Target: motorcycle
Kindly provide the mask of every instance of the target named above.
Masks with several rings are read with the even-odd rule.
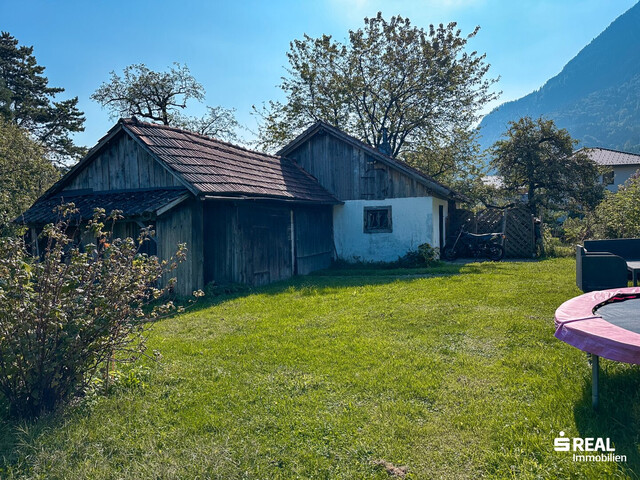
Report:
[[[468,232],[461,228],[453,244],[446,244],[442,252],[442,257],[446,260],[454,260],[459,257],[471,256],[476,258],[481,257],[485,257],[493,261],[498,261],[502,259],[504,255],[504,250],[503,243],[506,236],[501,233],[473,234]]]

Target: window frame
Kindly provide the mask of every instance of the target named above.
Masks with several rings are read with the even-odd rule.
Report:
[[[613,185],[615,182],[615,173],[612,169],[602,175],[602,184],[605,186]]]
[[[363,233],[369,234],[384,233],[393,233],[392,210],[392,205],[384,205],[382,206],[365,206],[363,209]],[[372,211],[376,211],[378,210],[386,210],[388,222],[388,226],[384,228],[371,228],[368,224],[368,213]]]

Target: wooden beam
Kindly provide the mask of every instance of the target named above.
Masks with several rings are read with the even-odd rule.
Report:
[[[157,217],[165,213],[181,203],[189,198],[190,198],[190,194],[186,193],[164,206],[155,211]]]

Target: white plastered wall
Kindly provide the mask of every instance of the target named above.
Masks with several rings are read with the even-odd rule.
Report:
[[[614,173],[614,183],[605,187],[609,190],[613,192],[617,192],[619,186],[624,184],[627,180],[637,172],[640,167],[640,165],[627,165],[625,166],[615,166],[611,167]]]
[[[421,243],[428,243],[434,246],[438,246],[438,205],[443,204],[445,219],[447,214],[447,202],[433,197],[412,197],[380,200],[350,200],[341,205],[335,206],[333,214],[334,226],[334,240],[338,258],[349,261],[382,261],[387,262],[394,261],[408,252],[416,249]],[[364,233],[364,207],[385,207],[391,205],[392,213],[392,233]]]

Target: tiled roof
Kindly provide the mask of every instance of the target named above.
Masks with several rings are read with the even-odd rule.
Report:
[[[319,184],[316,179],[289,159],[260,153],[207,137],[168,126],[146,123],[131,119],[121,119],[120,124],[144,144],[152,154],[162,161],[181,178],[193,186],[200,194],[216,196],[275,198],[280,199],[321,203],[341,203]]]
[[[417,169],[407,164],[381,152],[375,148],[331,125],[323,121],[318,121],[303,132],[287,145],[277,152],[280,155],[286,156],[307,140],[320,131],[325,131],[342,140],[361,149],[392,168],[400,171],[413,178],[425,186],[433,192],[447,198],[457,199],[467,201],[466,197],[456,192]]]
[[[619,151],[603,148],[595,147],[591,148],[585,149],[589,157],[595,162],[600,165],[612,166],[635,165],[640,165],[640,154]]]
[[[143,217],[150,214],[155,214],[157,210],[175,201],[188,194],[188,190],[181,188],[171,188],[167,189],[153,189],[113,192],[65,191],[47,198],[42,197],[21,216],[16,219],[17,223],[34,224],[43,224],[55,222],[59,218],[59,214],[53,210],[63,204],[73,203],[78,211],[72,218],[79,221],[87,220],[93,217],[95,208],[103,208],[107,215],[114,210],[121,210],[124,217]]]

